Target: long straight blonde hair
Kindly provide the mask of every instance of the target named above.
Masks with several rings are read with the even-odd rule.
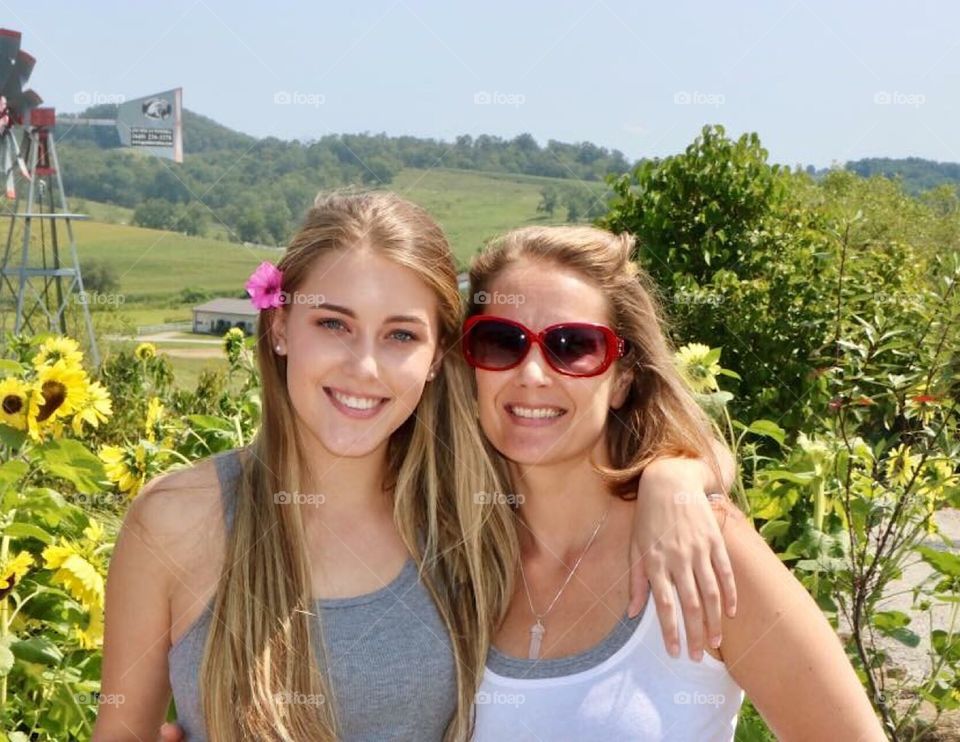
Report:
[[[500,491],[501,481],[489,447],[480,434],[468,370],[459,353],[451,351],[459,336],[462,306],[452,254],[442,230],[424,210],[389,192],[321,194],[279,262],[283,291],[293,295],[319,257],[363,243],[399,265],[414,271],[438,296],[442,364],[435,380],[427,385],[414,414],[391,436],[385,480],[393,490],[395,522],[450,634],[456,665],[458,705],[445,733],[448,740],[467,739],[472,732],[473,702],[483,670],[492,625],[498,625],[511,595],[517,540],[509,509],[494,498],[478,497],[478,493]],[[327,673],[315,661],[314,650],[323,654],[322,632],[316,630],[303,527],[298,509],[276,503],[274,492],[299,492],[303,459],[295,429],[295,417],[286,384],[286,360],[273,351],[270,330],[276,308],[260,312],[256,352],[262,387],[262,422],[244,460],[232,529],[227,538],[224,564],[214,599],[214,618],[206,641],[201,671],[201,695],[208,736],[214,740],[330,740],[338,737],[337,715]],[[316,704],[283,704],[284,693],[321,701]]]
[[[707,460],[720,482],[720,470],[714,445],[723,439],[687,389],[673,361],[673,349],[663,329],[667,321],[659,301],[653,280],[631,259],[636,245],[633,237],[626,233],[618,235],[590,226],[561,226],[557,227],[529,227],[513,230],[491,241],[471,264],[468,316],[482,313],[487,305],[478,301],[481,292],[489,292],[498,275],[515,263],[524,259],[573,270],[594,284],[608,300],[611,328],[628,342],[628,353],[617,362],[622,370],[633,370],[633,378],[626,400],[619,410],[609,410],[606,430],[611,467],[597,467],[615,493],[627,499],[636,496],[641,472],[656,458],[663,456],[685,456]],[[502,460],[497,468],[505,476]]]

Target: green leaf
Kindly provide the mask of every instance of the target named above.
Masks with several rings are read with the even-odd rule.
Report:
[[[71,482],[81,493],[92,494],[100,491],[104,488],[103,481],[106,477],[102,462],[80,442],[68,439],[50,441],[42,446],[38,450],[50,473]]]
[[[798,484],[808,484],[816,478],[815,472],[793,472],[786,470],[765,470],[758,473],[758,477],[762,475],[762,480],[765,485],[777,481],[787,481]]]
[[[948,634],[945,630],[937,629],[930,632],[931,644],[937,654],[941,656],[947,661],[953,663],[960,661],[960,637],[956,634]]]
[[[27,438],[27,434],[23,431],[20,431],[5,424],[0,424],[0,444],[8,447],[15,451],[19,449]]]
[[[920,546],[916,548],[922,559],[940,573],[955,578],[960,577],[960,556],[946,552],[933,549],[929,547]]]
[[[206,415],[188,415],[187,420],[195,427],[204,430],[218,430],[228,432],[234,432],[234,427],[230,422],[222,418]]]
[[[16,522],[11,524],[3,531],[4,535],[14,538],[35,538],[46,544],[52,544],[56,538],[40,527],[34,524],[25,522]]]
[[[18,460],[12,460],[0,465],[0,491],[20,481],[26,474],[29,468],[26,462]]]
[[[873,614],[872,618],[872,622],[875,627],[886,632],[898,628],[906,627],[911,621],[910,616],[903,612],[899,611],[884,611]]]
[[[760,529],[760,533],[766,541],[773,540],[785,535],[789,530],[791,524],[789,521],[777,520],[771,520],[764,524]]]
[[[875,613],[871,620],[872,624],[882,633],[897,640],[909,647],[919,646],[920,638],[916,633],[905,628],[911,621],[910,616],[900,611],[885,611]]]
[[[63,652],[50,640],[42,636],[38,636],[23,640],[14,640],[10,647],[14,656],[23,661],[50,666],[57,666],[63,661]]]
[[[769,420],[762,419],[754,421],[749,427],[748,431],[755,434],[772,438],[777,441],[780,445],[784,445],[785,431],[778,425],[774,422]]]
[[[8,359],[0,359],[0,376],[17,375],[23,370],[21,364],[16,361]]]

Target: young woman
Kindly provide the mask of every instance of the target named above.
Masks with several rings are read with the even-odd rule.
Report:
[[[471,295],[519,297],[523,300],[471,305],[462,340],[465,354],[475,371],[480,421],[485,436],[501,455],[518,501],[519,575],[505,618],[496,632],[477,702],[476,740],[731,740],[744,690],[778,737],[786,740],[886,739],[836,636],[812,599],[729,500],[717,502],[740,596],[736,618],[723,618],[723,641],[699,664],[685,658],[670,662],[649,608],[636,620],[626,616],[632,504],[623,498],[635,491],[637,476],[653,455],[704,450],[712,439],[711,427],[679,379],[646,278],[630,261],[634,240],[589,227],[525,228],[507,234],[478,257],[471,270]],[[694,590],[682,581],[677,590]]]
[[[161,724],[173,686],[181,731],[191,739],[464,739],[470,732],[473,703],[491,634],[511,596],[517,535],[504,489],[478,429],[469,376],[455,346],[462,317],[454,263],[442,231],[423,210],[391,194],[332,195],[318,200],[270,279],[256,339],[263,407],[261,428],[250,447],[214,457],[152,482],[130,507],[111,564],[108,582],[102,692],[124,698],[123,703],[100,708],[94,740],[151,739]],[[647,564],[651,580],[667,584],[673,575],[697,575],[701,587],[689,600],[713,605],[714,632],[719,626],[719,582],[730,599],[730,577],[702,496],[711,476],[704,463],[667,459],[652,463],[640,484],[640,518],[669,524],[670,534],[638,535],[638,549],[668,556],[668,565]],[[675,491],[700,492],[694,508],[674,502]],[[692,560],[701,553],[713,553],[712,563]],[[675,544],[676,534],[691,535],[691,543]]]

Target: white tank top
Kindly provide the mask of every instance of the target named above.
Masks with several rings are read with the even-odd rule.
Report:
[[[575,740],[579,742],[612,742],[616,740],[667,740],[706,742],[733,740],[743,693],[722,662],[705,652],[701,663],[694,662],[687,656],[682,617],[678,615],[682,654],[674,659],[666,651],[656,610],[650,599],[639,619],[623,619],[599,645],[572,657],[535,661],[511,658],[492,650],[477,697],[475,742]],[[503,672],[509,671],[509,676],[493,671],[491,663]]]

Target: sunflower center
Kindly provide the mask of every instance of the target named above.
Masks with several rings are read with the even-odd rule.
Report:
[[[2,408],[3,412],[9,415],[14,415],[20,413],[23,408],[23,400],[20,396],[14,395],[8,395],[2,399]]]
[[[46,420],[66,401],[67,391],[66,386],[60,382],[56,381],[45,381],[42,386],[42,394],[44,398],[44,404],[40,407],[37,419],[40,423]]]

